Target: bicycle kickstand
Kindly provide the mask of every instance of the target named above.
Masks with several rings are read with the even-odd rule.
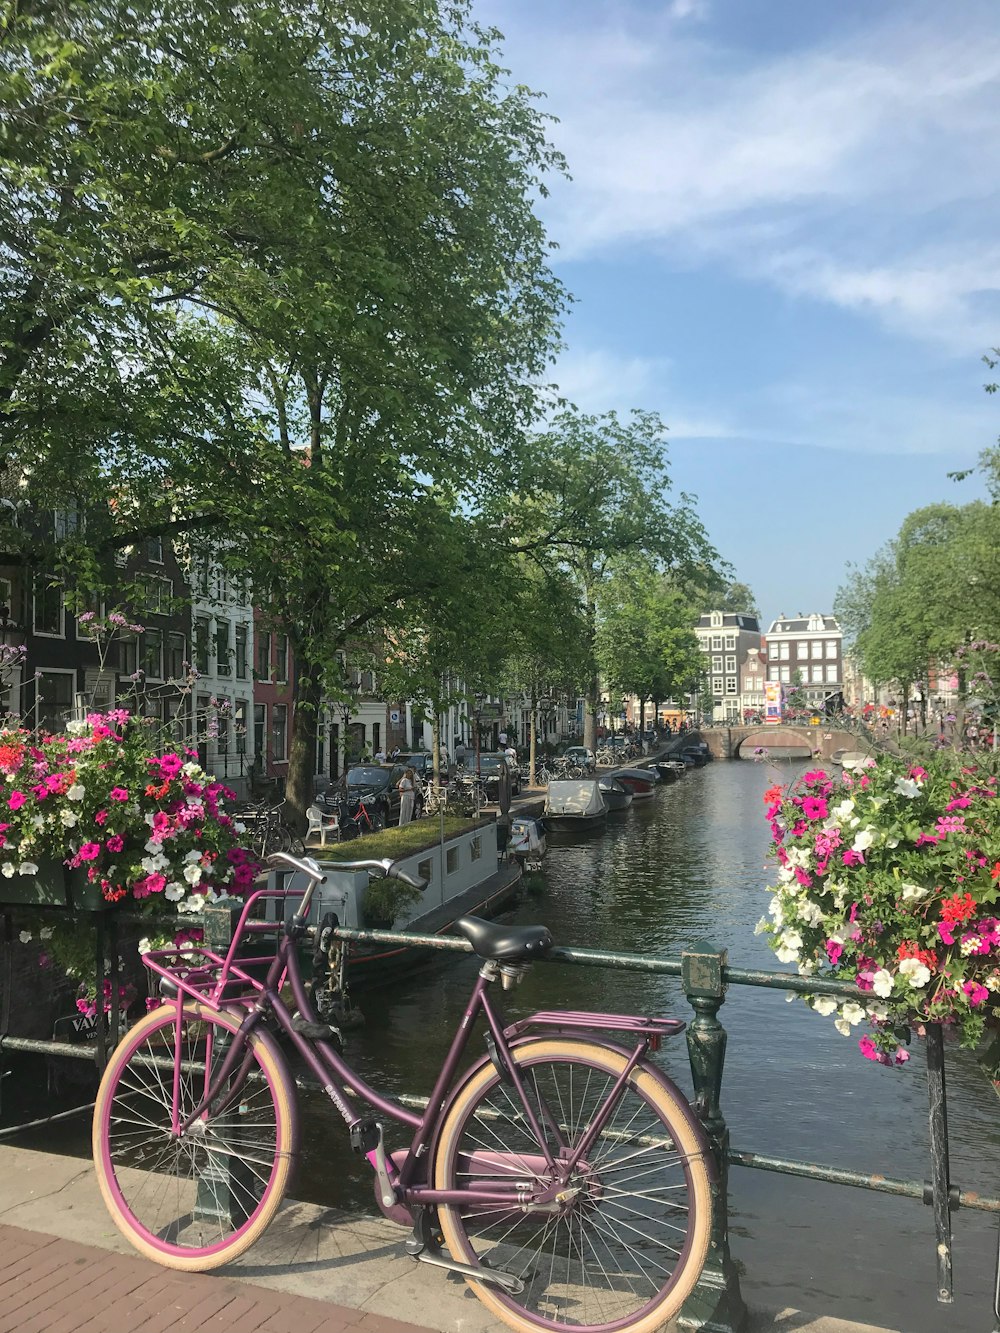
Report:
[[[523,1293],[525,1285],[521,1279],[505,1271],[493,1268],[482,1259],[479,1265],[469,1265],[454,1261],[443,1255],[440,1248],[443,1238],[432,1218],[430,1210],[424,1207],[414,1208],[415,1221],[413,1231],[405,1244],[406,1251],[413,1259],[474,1280],[497,1286],[513,1295]]]

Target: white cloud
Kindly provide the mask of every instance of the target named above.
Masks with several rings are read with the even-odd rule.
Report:
[[[519,74],[548,91],[548,108],[560,119],[552,135],[567,157],[574,180],[555,188],[549,207],[549,227],[567,260],[615,254],[625,245],[665,250],[673,262],[723,264],[732,271],[777,284],[786,292],[862,312],[891,326],[968,353],[994,341],[982,300],[995,292],[1000,178],[1000,34],[992,7],[969,3],[959,24],[946,6],[889,7],[847,38],[806,49],[754,55],[710,42],[711,26],[693,29],[677,20],[704,15],[696,0],[675,0],[656,13],[622,4],[588,11],[579,24],[545,27],[545,7],[530,6],[531,34],[513,29],[511,52]]]
[[[649,406],[650,400],[669,371],[669,360],[638,356],[621,356],[606,349],[575,346],[560,354],[552,373],[552,382],[557,385],[559,394],[585,411],[598,413],[610,410],[625,412],[632,408]]]

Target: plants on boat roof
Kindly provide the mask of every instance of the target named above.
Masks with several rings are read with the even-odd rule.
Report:
[[[391,925],[404,910],[410,907],[420,900],[422,895],[420,890],[400,880],[391,878],[371,878],[365,890],[362,907],[366,923],[374,927],[375,923]]]
[[[986,766],[943,753],[919,766],[891,756],[870,757],[836,779],[822,770],[811,771],[787,789],[775,784],[764,794],[778,873],[767,915],[758,925],[781,961],[797,964],[799,974],[854,982],[864,995],[848,1000],[817,994],[802,996],[815,1010],[831,1017],[844,1036],[865,1023],[870,1026],[857,1043],[865,1057],[885,1064],[906,1062],[908,1055],[900,1043],[908,1027],[937,1022],[954,1031],[964,1046],[975,1046],[988,1022],[1000,1019],[1000,920],[995,905],[1000,893],[1000,807],[997,800],[997,779]]]

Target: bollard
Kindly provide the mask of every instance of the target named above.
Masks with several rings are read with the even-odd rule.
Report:
[[[737,1266],[731,1256],[728,1239],[728,1168],[729,1132],[720,1108],[720,1100],[727,1036],[717,1014],[725,999],[724,971],[728,954],[701,940],[682,954],[682,978],[686,996],[696,1015],[687,1030],[688,1052],[696,1098],[695,1106],[709,1136],[718,1167],[719,1181],[713,1188],[713,1224],[707,1259],[699,1282],[677,1317],[680,1329],[703,1330],[707,1333],[744,1333],[749,1315],[742,1297]]]

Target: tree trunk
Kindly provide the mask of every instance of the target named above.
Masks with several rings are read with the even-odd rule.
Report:
[[[297,658],[291,743],[286,788],[286,818],[301,834],[306,828],[305,812],[314,799],[313,787],[316,765],[318,727],[321,708],[321,686],[319,669],[314,665]]]
[[[539,723],[538,696],[533,692],[531,698],[529,757],[529,783],[534,787],[537,782],[536,772],[537,756],[537,735]]]
[[[440,715],[436,706],[432,719],[432,757],[433,779],[435,786],[441,786],[441,750]]]

